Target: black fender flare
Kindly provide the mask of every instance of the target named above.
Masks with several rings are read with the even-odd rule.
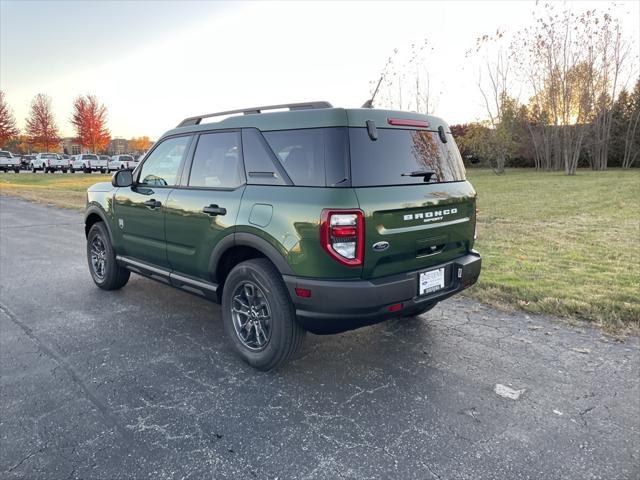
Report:
[[[285,258],[273,245],[266,240],[252,233],[238,232],[239,233],[229,234],[217,243],[211,254],[209,262],[209,271],[213,282],[218,282],[215,273],[219,262],[223,255],[231,248],[238,246],[246,246],[256,249],[272,262],[281,274],[286,275],[295,275]]]
[[[88,233],[86,230],[86,226],[87,220],[90,216],[94,214],[100,217],[102,221],[105,225],[109,235],[111,244],[113,245],[114,241],[110,223],[107,219],[106,213],[100,205],[94,203],[89,205],[86,209],[84,215],[85,233],[85,237]]]

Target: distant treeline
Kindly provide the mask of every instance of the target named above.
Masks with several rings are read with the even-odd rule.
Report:
[[[597,133],[596,118],[589,123],[566,125],[540,124],[525,105],[521,105],[513,109],[507,106],[503,110],[503,122],[508,123],[510,135],[508,153],[505,163],[505,167],[529,167],[541,170],[564,170],[561,142],[562,136],[583,137],[577,167],[589,167],[598,170],[610,167],[632,168],[640,166],[640,80],[638,80],[632,92],[622,90],[613,104],[610,112],[602,112],[611,116],[611,124],[605,165],[595,162],[599,139]],[[451,129],[466,164],[489,167],[493,167],[494,156],[486,149],[492,144],[493,128],[486,123],[476,123],[452,125]]]

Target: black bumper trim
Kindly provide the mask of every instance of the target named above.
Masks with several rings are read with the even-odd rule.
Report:
[[[473,252],[444,263],[396,275],[369,280],[323,280],[285,275],[283,277],[295,307],[298,321],[306,329],[315,333],[333,333],[349,330],[395,317],[408,315],[422,310],[431,304],[445,299],[474,284],[479,277],[481,266],[481,257],[477,252]],[[429,295],[417,296],[417,281],[419,272],[445,267],[451,269],[451,280],[447,288]],[[295,288],[305,288],[311,290],[312,294],[310,298],[297,297]],[[388,306],[402,302],[403,308],[393,313],[388,310]]]

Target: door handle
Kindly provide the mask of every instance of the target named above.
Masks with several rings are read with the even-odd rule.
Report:
[[[210,204],[209,206],[205,206],[202,210],[202,212],[211,216],[224,215],[226,215],[227,211],[226,208],[220,207],[219,206],[214,204]]]
[[[151,199],[144,202],[144,205],[150,208],[150,209],[154,209],[162,206],[161,202],[154,199]]]

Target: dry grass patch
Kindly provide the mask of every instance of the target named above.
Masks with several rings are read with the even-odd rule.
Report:
[[[34,174],[22,173],[20,174],[0,174],[0,193],[14,196],[40,203],[53,205],[64,208],[79,209],[84,208],[86,200],[86,188],[98,182],[110,181],[110,175],[82,174]]]

